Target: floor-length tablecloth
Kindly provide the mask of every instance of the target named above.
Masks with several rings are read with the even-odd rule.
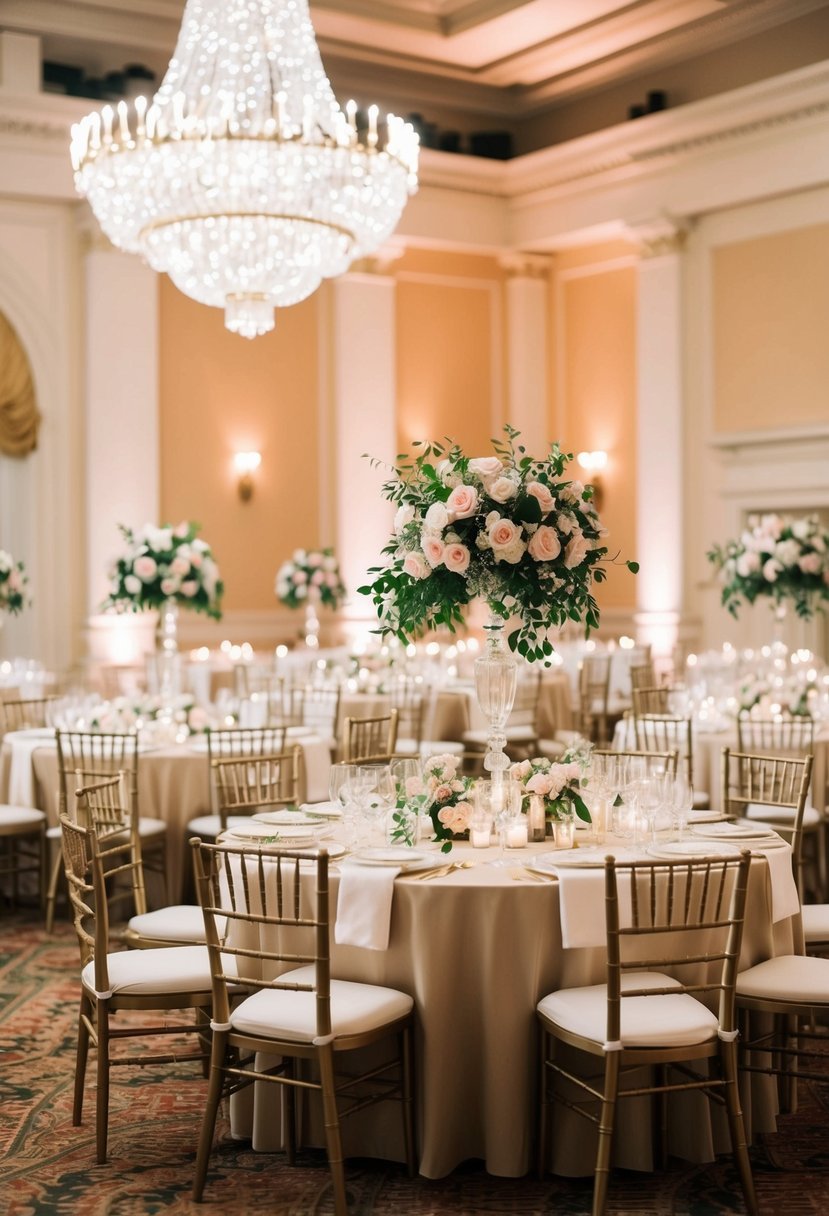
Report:
[[[418,1115],[421,1174],[443,1178],[467,1158],[480,1158],[493,1175],[522,1176],[530,1167],[537,1091],[538,1045],[535,1009],[538,999],[555,989],[605,981],[604,948],[562,948],[558,883],[515,881],[511,870],[482,865],[487,852],[456,845],[458,856],[475,862],[475,868],[425,882],[406,876],[395,883],[389,946],[384,952],[332,945],[332,976],[390,986],[411,994],[416,1002]],[[751,870],[741,967],[802,947],[799,916],[772,924],[770,886],[766,862],[755,858]],[[574,1176],[591,1174],[596,1155],[591,1125],[557,1105],[550,1167],[557,1173]],[[404,1159],[398,1121],[384,1106],[345,1121],[344,1146],[348,1154]],[[705,1102],[698,1102],[691,1115],[671,1122],[671,1150],[698,1162],[728,1148],[727,1128],[711,1120]],[[260,1084],[245,1092],[255,1108],[240,1102],[234,1110],[234,1135],[252,1135],[255,1149],[274,1149],[280,1142],[274,1089]],[[651,1144],[647,1110],[619,1121],[617,1162],[632,1168],[651,1169]],[[746,1120],[755,1132],[773,1129],[775,1110],[768,1085],[754,1084]],[[332,908],[338,888],[337,871],[332,869]],[[603,902],[599,898],[594,915],[604,918]],[[527,853],[515,853],[517,865]]]

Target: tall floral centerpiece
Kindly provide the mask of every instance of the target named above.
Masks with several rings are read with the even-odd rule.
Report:
[[[0,549],[0,612],[6,612],[13,616],[20,613],[25,605],[25,588],[28,581],[23,562],[15,559],[11,554],[4,550]]]
[[[503,441],[493,440],[493,455],[471,459],[453,442],[421,444],[417,457],[400,463],[382,489],[383,495],[397,505],[393,535],[384,549],[386,565],[370,570],[374,580],[359,591],[374,598],[381,635],[395,634],[406,643],[424,629],[454,628],[463,622],[463,608],[475,599],[485,599],[490,610],[485,651],[475,664],[476,694],[489,723],[486,767],[500,787],[507,764],[504,728],[514,700],[516,681],[515,651],[529,661],[546,661],[553,652],[552,635],[568,621],[584,624],[586,634],[599,625],[599,611],[592,593],[593,583],[605,579],[605,533],[594,507],[592,488],[566,474],[571,457],[553,443],[546,457],[532,458],[518,442],[520,433],[507,425]],[[636,562],[626,564],[635,573]]]
[[[210,546],[198,536],[200,525],[183,520],[177,526],[146,524],[137,532],[121,524],[119,529],[126,543],[126,552],[116,559],[110,572],[111,588],[102,608],[135,612],[154,609],[159,610],[159,647],[161,654],[160,695],[168,700],[175,692],[174,661],[178,650],[177,637],[178,609],[183,606],[217,619],[221,619],[221,603],[224,587]]]
[[[793,604],[798,617],[809,619],[816,608],[823,611],[824,601],[829,600],[829,533],[816,516],[789,518],[774,514],[749,517],[748,525],[739,538],[712,548],[707,555],[718,571],[722,585],[721,600],[736,619],[743,601],[753,604],[757,599],[765,598],[772,604],[777,628],[781,627],[789,605]]]
[[[280,602],[293,609],[305,607],[305,645],[313,649],[318,648],[320,624],[317,614],[318,605],[323,605],[336,609],[344,599],[346,590],[341,577],[338,561],[331,547],[311,550],[297,549],[291,558],[282,564],[276,575],[275,592]]]

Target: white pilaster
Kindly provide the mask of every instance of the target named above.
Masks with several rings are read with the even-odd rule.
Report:
[[[519,254],[500,259],[500,265],[509,273],[505,288],[507,313],[506,326],[508,385],[508,417],[510,424],[521,432],[523,444],[529,452],[543,454],[549,443],[547,410],[548,348],[548,300],[550,259]]]
[[[682,338],[682,268],[684,232],[665,218],[637,225],[632,231],[641,246],[638,273],[637,324],[638,415],[637,422],[637,559],[641,565],[637,580],[637,623],[640,640],[651,643],[655,654],[669,655],[677,641],[683,601]]]
[[[342,616],[352,621],[373,619],[374,611],[370,599],[356,594],[357,587],[366,583],[368,568],[382,563],[382,549],[389,539],[393,511],[380,495],[381,484],[390,477],[388,467],[374,469],[363,457],[365,452],[389,465],[393,463],[396,450],[396,343],[395,282],[388,274],[356,271],[333,281],[333,352],[331,377],[336,425],[335,463],[336,469],[336,548],[349,597]]]
[[[158,521],[160,461],[158,405],[158,295],[156,275],[137,258],[117,251],[94,233],[88,241],[85,270],[86,338],[87,582],[91,656],[117,662],[135,662],[152,638],[146,639],[147,623],[140,617],[102,617],[96,612],[108,589],[107,569],[123,545],[116,526],[119,522],[132,527]]]

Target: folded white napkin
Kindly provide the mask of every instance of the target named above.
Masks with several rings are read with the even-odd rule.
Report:
[[[559,882],[560,915],[562,942],[563,948],[600,947],[606,945],[605,898],[605,868],[588,868],[562,867],[556,871]],[[627,928],[631,923],[630,874],[617,874],[620,924]]]
[[[328,796],[329,773],[331,760],[330,749],[327,741],[317,736],[309,736],[300,740],[303,752],[306,778],[306,794],[308,802],[319,802],[327,800]]]
[[[22,734],[18,735],[12,732],[5,739],[11,749],[11,759],[9,777],[9,805],[34,808],[36,804],[32,756],[36,749],[50,746],[49,740],[42,737],[33,737]]]
[[[752,851],[761,852],[768,862],[769,868],[773,922],[781,921],[797,914],[800,910],[800,902],[794,877],[792,861],[792,849],[788,844],[784,847],[776,846],[763,851],[760,843],[751,842]]]
[[[354,946],[374,950],[388,949],[394,882],[400,871],[400,867],[343,865],[341,869],[334,936],[336,944]]]

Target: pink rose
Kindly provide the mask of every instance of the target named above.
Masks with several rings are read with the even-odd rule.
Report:
[[[186,575],[189,571],[190,567],[190,561],[182,557],[178,556],[173,559],[170,566],[170,570],[172,574],[180,576]]]
[[[446,802],[453,794],[453,790],[451,784],[447,782],[443,782],[436,787],[434,791],[434,800],[437,802]]]
[[[499,518],[491,524],[488,530],[489,540],[494,550],[507,549],[520,539],[520,531],[518,526],[509,519]]]
[[[181,583],[181,591],[184,596],[188,598],[193,598],[198,593],[199,585],[197,581],[193,580],[189,580]]]
[[[576,531],[571,538],[567,545],[565,551],[564,562],[566,569],[572,569],[582,563],[590,548],[590,542],[585,538],[581,532]]]
[[[461,484],[453,489],[446,504],[450,519],[457,519],[468,518],[474,515],[478,506],[478,490],[472,486]]]
[[[425,558],[431,568],[434,568],[442,563],[444,559],[444,551],[445,547],[442,541],[438,537],[432,536],[427,536],[422,539],[422,547]]]
[[[547,486],[537,480],[527,483],[526,492],[537,499],[541,508],[542,514],[547,514],[553,510],[555,505],[555,499]]]
[[[535,773],[526,783],[525,788],[530,793],[539,795],[543,797],[549,796],[554,785],[554,782],[549,773]]]
[[[403,571],[410,576],[416,579],[424,579],[430,576],[430,568],[424,558],[419,552],[414,551],[407,554],[403,564]]]
[[[203,732],[209,723],[209,718],[207,713],[201,706],[195,706],[189,711],[188,718],[188,724],[192,732]]]
[[[173,577],[169,577],[161,580],[161,590],[163,595],[168,596],[175,595],[180,589],[180,583],[178,579]]]
[[[316,586],[320,586],[325,582],[326,576],[325,572],[321,569],[316,569],[311,577],[311,583]]]
[[[156,577],[157,571],[157,564],[153,558],[147,555],[136,558],[133,567],[134,573],[138,577],[145,583],[150,582]]]
[[[584,491],[584,486],[582,482],[578,480],[574,480],[559,491],[559,495],[562,500],[570,503],[577,504],[581,502]]]
[[[308,580],[308,576],[306,571],[302,570],[295,570],[292,575],[292,580],[295,585],[304,585]]]
[[[7,581],[7,585],[10,591],[15,592],[19,591],[21,589],[22,583],[20,572],[15,568],[9,574]]]
[[[544,525],[540,525],[530,540],[528,546],[529,553],[536,561],[551,561],[559,556],[561,549],[560,541],[554,528]]]
[[[201,554],[197,553],[192,553],[190,560],[190,564],[193,568],[198,569],[202,566],[203,558]]]
[[[802,572],[808,574],[816,574],[820,572],[822,564],[822,560],[820,554],[816,553],[807,553],[798,559],[797,564]]]
[[[470,561],[470,553],[468,548],[462,544],[458,543],[453,543],[445,546],[443,557],[444,563],[447,569],[453,572],[464,573],[468,568]]]
[[[503,465],[500,459],[492,455],[491,457],[471,459],[468,464],[468,468],[470,472],[484,479],[496,477],[502,472]]]
[[[185,521],[181,521],[173,530],[173,535],[178,539],[185,539],[190,531],[189,524]]]
[[[460,832],[468,830],[471,817],[471,806],[467,803],[463,802],[453,806],[443,808],[438,814],[438,819],[450,832]]]

